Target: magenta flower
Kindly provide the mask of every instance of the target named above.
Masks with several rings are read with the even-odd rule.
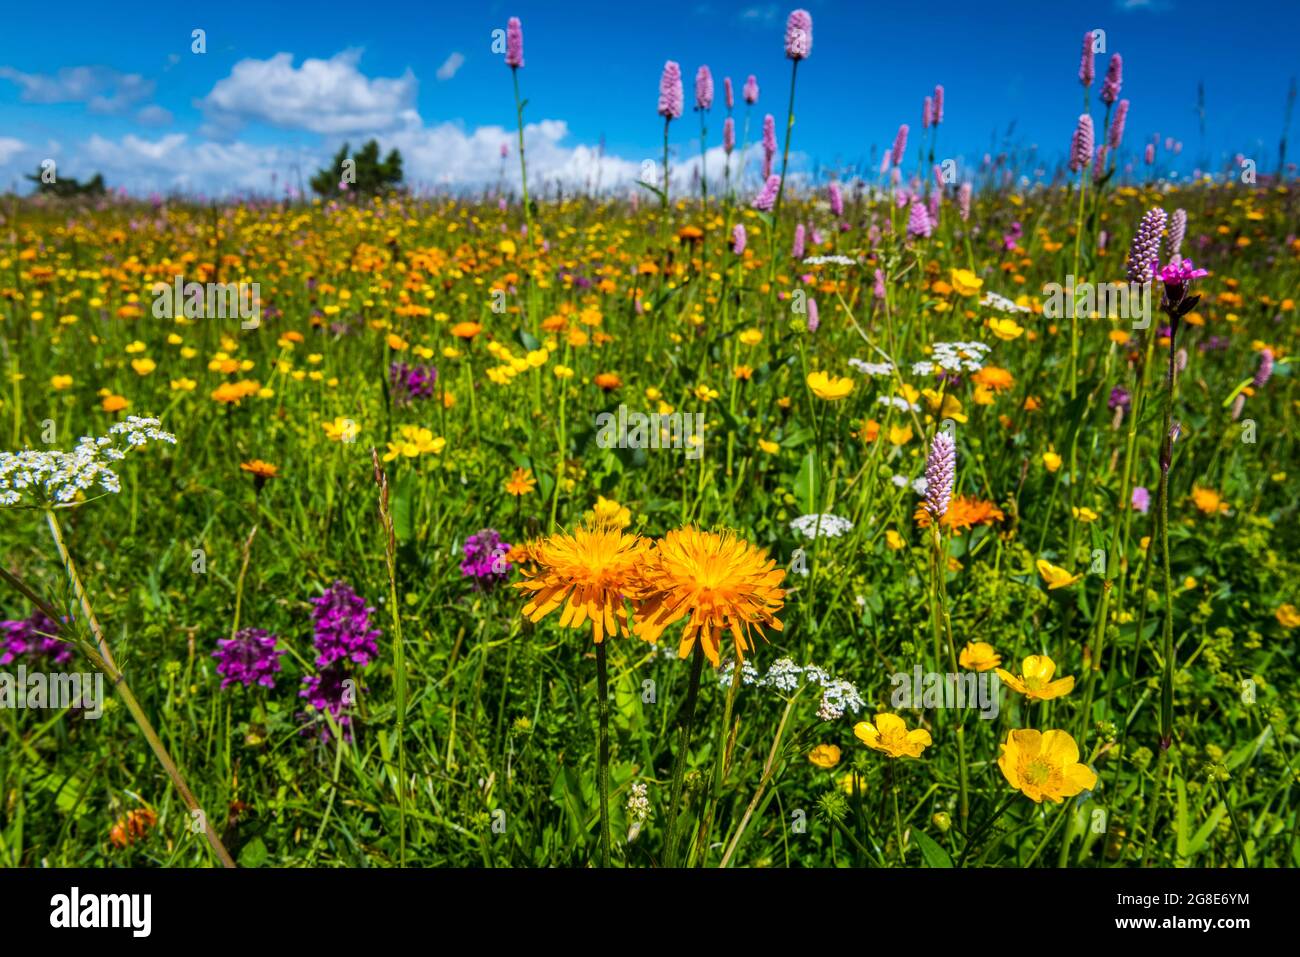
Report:
[[[1145,148],[1144,153],[1144,160],[1147,165],[1153,165],[1155,158],[1155,148],[1154,144],[1148,143]]]
[[[812,17],[806,10],[797,9],[790,13],[787,20],[785,36],[785,51],[787,58],[797,61],[807,58],[810,54],[812,46]]]
[[[906,148],[909,131],[908,124],[902,124],[899,128],[892,149],[892,162],[894,166],[900,166],[902,162]]]
[[[344,582],[337,581],[320,597],[311,599],[313,606],[314,643],[319,654],[315,661],[318,667],[325,668],[337,661],[350,661],[365,665],[378,656],[377,640],[383,633],[370,627],[370,615],[375,609],[366,605],[364,600]]]
[[[728,117],[724,120],[723,133],[723,144],[724,150],[728,155],[733,151],[735,144],[735,129],[733,117]]]
[[[1260,351],[1258,368],[1252,380],[1252,384],[1256,389],[1263,388],[1272,376],[1274,365],[1274,355],[1272,350],[1266,347]]]
[[[698,68],[695,80],[695,109],[699,111],[707,111],[711,109],[714,96],[714,85],[712,75],[707,65]]]
[[[684,95],[681,71],[678,63],[670,60],[666,62],[662,72],[659,87],[658,114],[670,121],[681,117],[683,109]]]
[[[726,109],[729,111],[733,108],[734,104],[733,86],[730,77],[724,77],[724,96]]]
[[[843,212],[843,200],[841,190],[838,183],[833,182],[828,185],[828,195],[830,208],[833,215],[838,218],[842,216]]]
[[[1181,259],[1177,262],[1172,262],[1162,268],[1158,274],[1158,278],[1164,286],[1166,297],[1170,302],[1177,303],[1185,296],[1187,287],[1194,280],[1208,275],[1208,271],[1204,269],[1196,269],[1190,259]]]
[[[521,23],[518,17],[511,17],[507,22],[506,50],[505,63],[513,69],[519,68],[524,65],[522,31]]]
[[[748,76],[743,88],[743,98],[747,104],[752,105],[757,102],[759,95],[759,89],[755,75]]]
[[[472,579],[471,583],[476,590],[489,589],[505,581],[512,566],[504,558],[513,546],[503,541],[496,529],[486,528],[468,536],[463,546],[464,558],[460,567],[463,577]]]
[[[936,85],[934,93],[933,104],[933,122],[936,127],[942,123],[944,114],[944,101],[945,91],[943,85]]]
[[[1150,504],[1150,492],[1143,486],[1137,486],[1132,489],[1131,500],[1132,507],[1141,514],[1147,514]]]
[[[1095,74],[1093,44],[1094,39],[1092,30],[1084,34],[1079,74],[1079,80],[1084,88],[1091,87]]]
[[[933,119],[933,101],[930,96],[926,96],[923,101],[922,120],[923,129],[928,129],[932,123]]]
[[[1111,105],[1117,100],[1122,86],[1122,77],[1123,63],[1121,55],[1116,52],[1110,59],[1105,79],[1099,96],[1104,104]]]
[[[803,259],[805,252],[805,225],[801,223],[796,225],[793,240],[791,254],[792,258],[797,259]]]
[[[956,449],[952,435],[946,431],[938,431],[933,439],[925,470],[926,488],[924,507],[936,521],[944,516],[949,505],[955,481]]]
[[[0,621],[0,665],[7,665],[24,658],[35,667],[38,662],[57,665],[62,665],[72,660],[72,645],[58,638],[59,626],[41,611],[37,610],[27,619]]]
[[[732,249],[734,254],[738,256],[743,255],[746,246],[747,238],[746,231],[742,223],[736,223],[732,232]]]
[[[1122,141],[1124,132],[1126,119],[1129,107],[1129,101],[1125,99],[1120,101],[1115,108],[1115,113],[1112,119],[1108,138],[1109,146],[1113,149],[1118,149]]]
[[[782,178],[778,175],[773,174],[768,176],[762,189],[753,201],[752,205],[759,211],[770,212],[775,204],[776,199]]]
[[[972,189],[970,182],[963,182],[958,189],[958,209],[960,218],[964,222],[969,219],[971,205]]]
[[[809,297],[806,304],[807,312],[807,328],[810,333],[815,333],[819,327],[819,311],[815,300]]]
[[[764,116],[762,127],[762,143],[765,154],[769,157],[774,156],[777,151],[777,145],[775,129],[775,121],[773,115],[769,113]]]
[[[933,228],[929,214],[924,204],[919,201],[914,201],[911,205],[907,229],[909,236],[927,238],[931,236]]]
[[[278,637],[258,628],[245,628],[238,631],[233,638],[217,640],[218,649],[210,654],[218,660],[216,670],[222,677],[220,688],[224,689],[236,683],[249,687],[255,684],[269,688],[274,688],[274,675],[281,670],[280,658],[285,652],[276,648]]]

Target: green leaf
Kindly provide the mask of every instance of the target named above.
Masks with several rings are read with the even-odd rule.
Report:
[[[814,451],[809,451],[804,455],[799,473],[794,483],[793,491],[795,496],[806,508],[808,514],[814,514],[817,510],[814,502],[815,490],[816,457]]]
[[[535,351],[541,348],[541,343],[526,330],[520,329],[517,334],[518,340],[525,350],[531,351]]]
[[[414,523],[416,482],[414,473],[408,470],[397,483],[391,502],[391,509],[396,539],[402,542],[410,541],[414,536]]]
[[[265,864],[269,856],[268,850],[260,837],[254,837],[240,851],[237,862],[240,867],[251,868],[258,868]]]
[[[946,851],[923,831],[915,830],[913,833],[927,866],[931,868],[953,868],[953,862]]]

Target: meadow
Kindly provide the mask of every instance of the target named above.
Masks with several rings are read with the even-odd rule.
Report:
[[[521,194],[508,182],[479,194],[195,199],[5,197],[0,235],[0,436],[0,668],[104,674],[103,712],[21,705],[0,683],[0,862],[7,866],[562,867],[1290,867],[1300,862],[1297,648],[1294,325],[1300,266],[1296,181],[1224,166],[1182,183],[1158,175],[1161,144],[1115,127],[1119,77],[1082,84],[1100,122],[1079,123],[1067,166],[1027,183],[1028,160],[1009,152],[948,178],[932,153],[944,95],[867,170],[815,179],[786,170],[795,117],[776,110],[781,144],[686,185],[669,178],[691,129],[680,70],[665,69],[659,102],[666,161],[647,182],[617,191]],[[817,68],[810,33],[793,15],[784,46],[774,37],[770,102],[786,103],[785,71]],[[185,283],[258,285],[257,317],[185,303]],[[750,104],[696,81],[695,107],[742,122]]]

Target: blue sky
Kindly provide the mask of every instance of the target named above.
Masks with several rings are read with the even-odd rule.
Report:
[[[655,114],[658,75],[666,58],[680,61],[689,86],[698,65],[710,65],[719,91],[708,134],[716,148],[722,128],[721,77],[757,76],[761,91],[750,139],[767,111],[782,131],[791,76],[781,43],[787,5],[690,0],[649,3],[562,3],[322,2],[296,7],[240,0],[174,6],[128,1],[60,3],[57,25],[40,5],[10,6],[0,33],[0,187],[6,188],[48,156],[64,175],[83,176],[97,170],[135,192],[174,189],[212,193],[269,188],[273,172],[281,185],[323,164],[339,141],[375,137],[404,151],[411,182],[459,187],[497,181],[501,141],[512,139],[510,174],[518,179],[513,153],[514,113],[509,71],[491,48],[493,32],[512,14],[523,20],[526,64],[521,73],[536,177],[580,185],[592,176],[603,137],[602,183],[629,182],[661,151],[662,124]],[[1233,9],[1207,0],[1116,0],[947,4],[869,3],[862,0],[804,0],[814,19],[813,55],[799,69],[793,153],[803,170],[866,161],[906,121],[918,133],[922,98],[941,82],[947,91],[937,156],[975,162],[1014,125],[1013,146],[1038,145],[1045,169],[1061,159],[1083,103],[1077,73],[1082,34],[1088,29],[1105,29],[1107,50],[1124,56],[1124,97],[1132,101],[1125,146],[1135,152],[1154,132],[1183,142],[1182,155],[1161,154],[1181,174],[1239,151],[1274,169],[1288,81],[1295,71],[1300,5],[1288,1]],[[683,162],[698,154],[699,119],[690,113],[673,124],[673,150]],[[1206,134],[1202,141],[1196,111],[1197,81],[1206,84]],[[1108,57],[1098,56],[1093,115],[1102,120],[1096,94]],[[206,54],[191,53],[191,32],[206,32]],[[1291,160],[1300,156],[1300,129],[1293,128]]]

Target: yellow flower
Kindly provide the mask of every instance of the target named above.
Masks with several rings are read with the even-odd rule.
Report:
[[[1062,466],[1062,457],[1051,448],[1042,454],[1042,461],[1045,467],[1049,472],[1054,473]]]
[[[568,534],[560,533],[526,545],[519,569],[526,580],[515,583],[513,587],[530,593],[522,614],[534,623],[563,606],[559,623],[561,627],[581,628],[589,619],[595,643],[601,643],[606,635],[629,634],[625,598],[641,595],[636,583],[650,547],[650,542],[607,526],[594,528],[583,526]]]
[[[103,398],[102,403],[103,410],[107,412],[114,412],[123,410],[129,406],[129,402],[121,395],[112,394]]]
[[[1288,603],[1280,605],[1275,613],[1276,619],[1283,628],[1290,630],[1300,627],[1300,613],[1294,605]]]
[[[841,749],[835,745],[820,744],[811,749],[808,755],[810,762],[819,768],[831,769],[838,765],[841,759]]]
[[[597,501],[593,509],[584,515],[590,525],[605,524],[620,529],[626,528],[631,522],[630,510],[614,500],[598,496]]]
[[[510,478],[505,484],[505,490],[512,496],[518,497],[532,492],[536,485],[536,479],[532,476],[531,469],[521,468],[515,468]]]
[[[51,379],[50,385],[54,390],[59,391],[66,389],[72,386],[73,382],[72,376],[68,375],[54,375]]]
[[[854,390],[854,381],[848,378],[832,377],[822,370],[808,374],[807,379],[807,385],[817,397],[827,401],[837,401],[848,396]]]
[[[1085,507],[1072,507],[1071,511],[1075,519],[1082,523],[1087,524],[1096,521],[1099,517],[1097,513],[1089,508]]]
[[[763,439],[759,439],[758,444],[760,449],[767,454],[774,455],[778,453],[780,449],[780,447],[778,443]]]
[[[1012,341],[1018,338],[1024,333],[1024,329],[1013,320],[1009,318],[997,318],[988,320],[988,328],[996,337],[1005,341]]]
[[[1069,572],[1063,568],[1054,565],[1040,558],[1036,563],[1037,570],[1043,578],[1050,590],[1072,586],[1083,577],[1081,573],[1071,576]]]
[[[171,380],[170,387],[172,391],[193,391],[197,385],[197,381],[183,377],[179,379]]]
[[[979,672],[985,672],[994,668],[1001,664],[1002,659],[991,644],[983,642],[968,642],[960,653],[959,662],[960,666]]]
[[[976,276],[972,271],[965,269],[951,269],[952,286],[957,293],[964,296],[975,295],[983,285],[983,280]]]
[[[900,534],[895,529],[888,529],[885,536],[887,547],[892,550],[899,550],[905,547],[906,543]]]
[[[353,420],[345,417],[338,417],[331,422],[322,423],[323,429],[331,441],[351,442],[355,439],[361,430],[361,426]]]
[[[386,341],[389,348],[394,351],[405,351],[408,347],[408,342],[396,334],[390,333],[387,337]]]
[[[912,440],[913,434],[910,425],[902,426],[891,426],[889,430],[889,441],[892,445],[899,446],[905,445]]]
[[[141,376],[146,376],[155,370],[156,364],[152,359],[146,358],[132,360],[131,365],[134,371]]]
[[[498,250],[506,256],[513,256],[517,253],[517,248],[514,242],[509,239],[502,239],[498,245]]]
[[[553,373],[558,379],[565,380],[573,378],[574,374],[573,368],[558,364],[552,368]]]
[[[1030,655],[1023,660],[1021,674],[1016,676],[1001,668],[996,668],[996,673],[1003,683],[1032,700],[1050,700],[1068,694],[1074,688],[1074,676],[1069,676],[1052,681],[1057,666],[1049,656]]]
[[[1096,786],[1097,774],[1079,761],[1079,751],[1074,739],[1064,730],[1051,730],[1041,733],[1034,729],[1010,730],[1006,743],[1002,744],[998,764],[1008,782],[1038,804],[1045,798],[1059,804],[1066,797],[1071,797]]]
[[[411,425],[401,426],[399,433],[401,439],[396,442],[391,441],[387,442],[388,448],[382,459],[386,462],[391,461],[399,457],[414,458],[424,454],[440,454],[447,444],[444,437],[434,437],[430,429]]]
[[[746,346],[756,346],[762,341],[763,335],[761,331],[755,328],[751,328],[741,332],[738,337],[739,341]]]
[[[906,756],[919,757],[924,749],[933,743],[928,731],[921,729],[907,730],[905,721],[897,715],[885,712],[876,714],[874,724],[863,721],[855,725],[854,732],[856,736],[872,749],[884,752],[893,758]]]
[[[1198,509],[1203,513],[1209,515],[1214,515],[1227,511],[1229,507],[1218,492],[1212,489],[1203,488],[1194,483],[1192,493],[1193,501]]]
[[[737,658],[743,661],[745,651],[753,648],[752,633],[766,625],[779,632],[784,628],[775,615],[783,607],[785,591],[780,587],[786,573],[762,550],[728,532],[719,534],[686,527],[668,532],[647,557],[639,577],[644,586],[643,600],[635,602],[637,636],[655,644],[671,624],[687,619],[678,650],[680,659],[689,656],[698,639],[707,658],[715,667],[719,666],[722,633],[730,633]]]

